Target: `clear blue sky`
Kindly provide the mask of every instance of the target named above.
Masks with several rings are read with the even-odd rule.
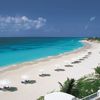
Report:
[[[0,37],[9,36],[9,37],[14,36],[56,36],[100,36],[100,0],[0,0]]]

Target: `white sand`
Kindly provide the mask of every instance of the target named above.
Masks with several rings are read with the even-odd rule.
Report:
[[[82,49],[69,54],[65,54],[54,57],[49,58],[44,60],[40,60],[40,61],[34,63],[34,62],[17,65],[4,70],[0,72],[0,80],[3,79],[8,79],[12,81],[12,84],[18,88],[18,91],[12,92],[6,92],[0,91],[0,100],[36,100],[36,98],[52,91],[59,90],[59,86],[58,81],[63,82],[68,78],[73,78],[78,79],[83,76],[91,73],[94,72],[94,67],[96,67],[100,62],[100,53],[99,55],[100,48],[100,44],[98,43],[90,42],[86,42],[92,46],[89,46],[89,45]],[[92,53],[89,57],[80,63],[78,64],[74,64],[74,66],[72,67],[64,67],[65,61],[67,62],[68,61],[69,63],[74,60],[80,58],[85,55],[86,55],[88,51],[91,51]],[[24,75],[29,75],[31,79],[34,79],[38,82],[34,84],[29,84],[27,85],[21,84],[21,76]],[[46,71],[44,72],[51,74],[51,76],[49,77],[40,77],[37,75],[41,72],[38,71],[42,69]],[[55,72],[54,69],[56,68],[55,65],[60,65],[60,67],[65,69],[65,71],[63,72]]]

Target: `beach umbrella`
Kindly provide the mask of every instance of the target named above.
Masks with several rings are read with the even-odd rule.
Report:
[[[69,66],[70,62],[68,61],[64,61],[65,66],[67,63]]]
[[[44,100],[75,100],[75,97],[69,94],[61,92],[52,92],[54,93],[47,94],[44,98]]]
[[[43,69],[41,69],[39,70],[40,74],[42,74],[46,71]]]
[[[0,80],[0,85],[1,87],[8,86],[11,84],[11,81],[6,79],[2,80]]]
[[[39,72],[44,72],[45,70],[44,69],[40,69]]]
[[[23,75],[20,77],[24,80],[30,79],[29,78],[29,76],[27,75]]]
[[[71,59],[72,62],[77,61],[78,61],[79,57],[75,57]]]
[[[56,64],[55,67],[57,69],[58,69],[62,66],[60,64]]]
[[[68,63],[70,62],[66,60],[65,62],[64,60],[64,63]]]
[[[45,69],[40,69],[39,72],[43,72],[44,70]]]

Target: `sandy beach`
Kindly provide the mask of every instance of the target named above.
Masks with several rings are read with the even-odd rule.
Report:
[[[94,72],[94,68],[100,63],[100,53],[99,55],[100,49],[100,43],[94,42],[84,41],[84,43],[86,43],[85,47],[82,48],[78,50],[74,51],[70,53],[67,53],[52,57],[49,57],[45,59],[36,61],[30,62],[25,63],[11,66],[12,67],[0,69],[0,80],[5,79],[9,79],[12,83],[12,85],[18,88],[18,90],[14,92],[8,92],[0,91],[0,100],[8,100],[9,97],[9,100],[36,100],[37,98],[53,91],[57,91],[59,90],[59,86],[58,81],[62,83],[68,78],[73,78],[78,79],[83,76],[86,75],[90,74]],[[28,75],[30,79],[32,79],[36,80],[36,83],[32,84],[26,84],[26,85],[21,83],[22,79],[21,76],[23,75]],[[89,57],[85,59],[80,63],[76,64],[73,64],[73,67],[66,67],[63,65],[72,64],[70,63],[81,58],[88,54],[88,52],[92,52],[90,56],[89,54]],[[39,76],[40,70],[44,70],[47,73],[51,75],[52,76],[46,77],[41,77]],[[58,72],[54,71],[56,67],[56,66],[60,66],[58,67],[61,68],[65,69],[65,71],[62,71]]]

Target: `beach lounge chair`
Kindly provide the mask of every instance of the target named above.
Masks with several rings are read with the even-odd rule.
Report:
[[[36,80],[24,80],[22,81],[21,82],[21,83],[26,84],[32,84],[36,83]]]
[[[57,67],[53,70],[58,72],[62,71],[64,71],[66,70],[61,67],[63,65],[59,64],[54,66]],[[65,63],[66,63],[66,62],[65,61]]]
[[[55,69],[55,71],[59,72],[60,71],[65,71],[65,69]]]
[[[61,68],[65,65],[58,64],[59,65],[55,65],[55,67],[54,71],[60,72],[61,71],[65,71],[65,69]],[[64,64],[68,63],[66,62],[64,62]]]
[[[41,77],[47,77],[51,76],[51,75],[45,72],[44,69],[40,69],[39,72],[40,72],[39,75]]]
[[[65,67],[73,67],[73,65],[67,64],[69,65],[65,65]]]
[[[88,54],[92,54],[92,52],[88,52]]]
[[[48,77],[52,75],[48,74],[44,73],[46,74],[39,74],[40,77]]]
[[[78,59],[81,61],[85,59],[83,58]]]
[[[26,84],[32,84],[36,83],[36,80],[34,80],[30,79],[29,75],[23,75],[21,76],[22,80],[21,83]]]
[[[78,60],[77,61],[73,61],[72,64],[76,64],[82,62]]]
[[[0,91],[3,90],[3,87],[0,87]]]
[[[6,79],[5,80],[1,80],[0,83],[0,90],[4,91],[8,91],[13,92],[17,90],[17,87],[13,87],[11,84],[11,81],[10,81]]]
[[[18,90],[17,87],[8,87],[10,86],[6,87],[6,86],[1,90],[6,91],[8,91],[13,92]]]
[[[56,68],[55,71],[60,72],[61,71],[65,71],[65,69],[60,68]]]
[[[83,58],[83,59],[88,58],[89,55],[85,55]]]

